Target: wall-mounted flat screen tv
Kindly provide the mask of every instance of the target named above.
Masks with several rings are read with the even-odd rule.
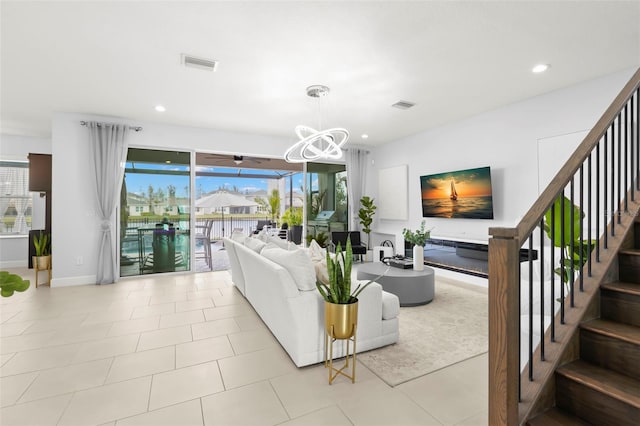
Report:
[[[458,218],[493,219],[493,210],[491,176],[490,167],[483,167],[472,169],[462,170],[421,176],[420,180],[421,186],[422,213],[424,217]]]

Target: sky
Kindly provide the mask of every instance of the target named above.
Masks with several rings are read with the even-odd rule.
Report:
[[[126,173],[126,177],[127,191],[143,195],[147,195],[149,184],[153,185],[155,192],[161,187],[167,195],[169,185],[176,186],[176,194],[179,198],[188,196],[187,189],[189,182],[189,176],[183,176],[151,174]],[[268,190],[268,179],[246,178],[218,177],[196,177],[196,190],[205,193],[217,190],[222,187],[232,190],[235,185],[241,193],[249,192],[250,193],[259,190]],[[294,191],[298,190],[302,185],[302,174],[294,176]]]

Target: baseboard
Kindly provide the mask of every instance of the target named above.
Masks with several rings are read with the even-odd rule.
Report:
[[[25,260],[16,260],[12,261],[0,261],[0,269],[19,268],[25,268],[28,266],[28,262]]]
[[[86,276],[71,277],[59,278],[53,278],[52,280],[51,287],[59,287],[76,286],[94,284],[96,283],[96,275],[88,275]]]
[[[486,288],[488,288],[488,279],[474,276],[466,274],[456,272],[444,269],[431,266],[435,271],[435,276],[436,280],[440,278],[447,280],[467,283]]]

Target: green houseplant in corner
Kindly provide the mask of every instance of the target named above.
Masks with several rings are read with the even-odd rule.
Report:
[[[367,241],[366,245],[367,249],[367,259],[368,261],[372,260],[372,254],[370,244],[370,234],[372,230],[371,225],[373,221],[373,217],[377,208],[374,203],[374,199],[368,196],[364,196],[360,199],[361,207],[358,212],[359,221],[362,226],[362,230],[367,236]]]

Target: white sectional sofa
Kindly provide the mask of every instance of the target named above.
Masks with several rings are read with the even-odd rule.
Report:
[[[307,253],[303,249],[295,248],[289,252],[273,243],[256,242],[256,238],[241,236],[231,236],[234,239],[224,238],[224,245],[228,252],[233,282],[253,307],[298,367],[324,361],[324,301],[315,287],[315,272],[313,263]],[[399,301],[397,296],[384,291],[378,283],[372,283],[359,296],[359,309],[357,335],[357,350],[360,352],[395,343],[399,337]],[[336,351],[335,356],[343,355]]]

